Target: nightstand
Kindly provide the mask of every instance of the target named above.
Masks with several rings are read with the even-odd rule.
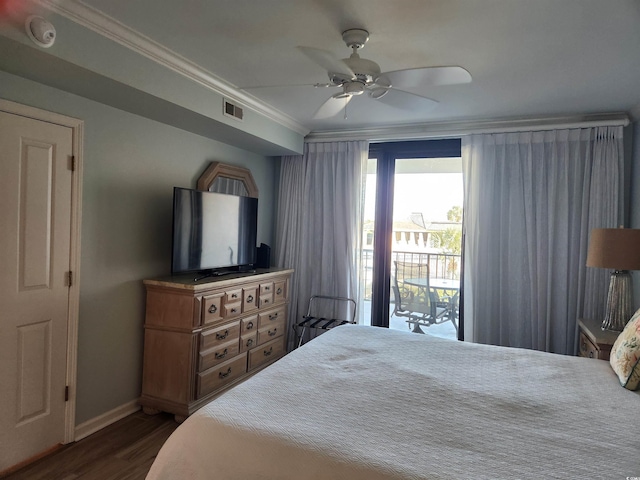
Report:
[[[602,321],[587,319],[579,319],[578,323],[579,327],[579,356],[604,360],[609,360],[611,349],[620,332],[615,332],[601,329]]]

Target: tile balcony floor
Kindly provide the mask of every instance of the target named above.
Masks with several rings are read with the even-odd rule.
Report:
[[[434,325],[427,327],[421,326],[422,331],[426,334],[453,340],[457,340],[457,334],[455,328],[451,322],[448,321],[438,325]],[[404,331],[411,332],[411,329],[405,318],[401,317],[392,316],[390,317],[389,328]],[[364,324],[369,324],[371,316],[371,301],[364,301],[363,310],[364,317],[360,315],[360,318],[364,318],[368,320]],[[393,304],[390,307],[390,312],[393,311]]]

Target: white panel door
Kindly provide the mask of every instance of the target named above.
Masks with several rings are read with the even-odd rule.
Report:
[[[67,274],[70,262],[71,210],[71,181],[72,129],[0,111],[0,386],[0,472],[63,442],[65,430],[65,397],[69,295]]]

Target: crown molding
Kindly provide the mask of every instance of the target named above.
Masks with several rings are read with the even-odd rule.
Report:
[[[370,128],[333,131],[320,131],[312,132],[305,137],[305,142],[315,142],[361,140],[365,139],[371,142],[377,142],[436,138],[459,137],[465,135],[484,133],[505,133],[510,132],[592,127],[599,126],[625,126],[629,124],[629,116],[624,113],[612,113],[575,116],[523,118],[510,118],[475,121],[465,121],[435,122],[416,124],[409,124],[378,128]]]
[[[78,0],[68,0],[61,2],[54,0],[34,0],[36,4],[50,11],[65,17],[74,22],[103,36],[171,70],[180,74],[220,95],[251,109],[273,121],[302,135],[308,134],[309,130],[291,117],[263,102],[251,95],[241,91],[235,86],[226,81],[159,43],[98,10]]]

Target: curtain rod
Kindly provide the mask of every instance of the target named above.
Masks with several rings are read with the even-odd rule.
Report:
[[[356,140],[367,140],[372,143],[399,140],[416,140],[434,138],[459,137],[473,134],[506,133],[563,129],[571,129],[608,126],[626,126],[630,124],[629,117],[625,114],[607,114],[576,117],[565,117],[469,122],[450,122],[396,126],[384,128],[358,129],[339,131],[313,132],[305,137],[305,143]]]

